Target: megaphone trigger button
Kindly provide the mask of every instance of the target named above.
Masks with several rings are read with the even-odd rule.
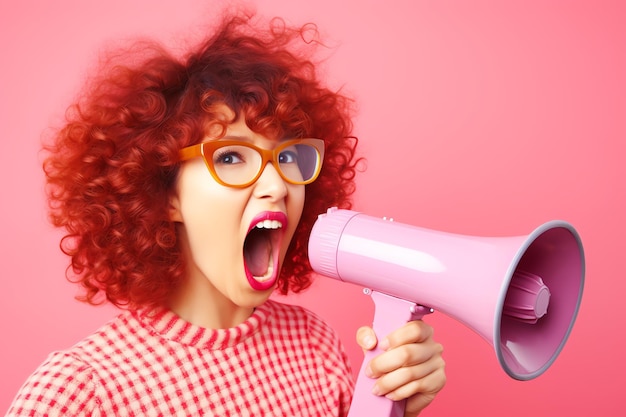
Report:
[[[434,309],[429,307],[424,306],[415,304],[411,308],[411,313],[415,316],[419,317],[420,320],[424,315],[428,314],[432,314],[434,311]]]

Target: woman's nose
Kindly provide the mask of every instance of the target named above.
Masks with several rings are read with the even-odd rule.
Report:
[[[257,198],[271,198],[277,200],[284,198],[287,194],[288,190],[286,182],[279,173],[274,165],[269,161],[264,168],[260,176],[254,185],[254,193]]]

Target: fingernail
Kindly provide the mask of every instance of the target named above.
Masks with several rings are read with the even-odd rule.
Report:
[[[365,344],[366,349],[370,349],[374,348],[376,342],[373,336],[367,335],[363,340],[364,346]]]
[[[383,350],[387,350],[389,348],[390,344],[388,339],[386,338],[379,343],[379,348]]]
[[[372,394],[378,396],[380,396],[381,392],[380,393],[380,388],[376,385],[375,384],[372,390]]]
[[[373,372],[370,366],[368,364],[365,369],[365,373],[367,377],[372,378],[373,376]]]

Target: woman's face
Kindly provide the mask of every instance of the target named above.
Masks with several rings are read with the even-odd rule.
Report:
[[[299,222],[304,203],[305,186],[285,182],[270,162],[262,169],[262,173],[256,182],[245,188],[236,188],[220,185],[212,176],[201,157],[196,157],[182,164],[177,185],[177,196],[172,200],[171,218],[180,223],[181,241],[187,253],[189,273],[185,285],[193,287],[194,297],[202,292],[205,302],[224,306],[250,308],[258,306],[268,298],[274,288],[290,241]],[[239,117],[235,122],[229,125],[222,140],[238,140],[271,150],[280,142],[256,133],[248,128],[243,117]],[[216,139],[207,137],[207,141]]]

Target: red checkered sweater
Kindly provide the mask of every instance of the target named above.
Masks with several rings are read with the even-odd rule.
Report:
[[[271,300],[256,309],[252,316],[239,326],[229,329],[212,330],[192,325],[166,309],[150,314],[125,312],[92,335],[68,350],[54,353],[34,372],[21,389],[8,412],[8,416],[235,416],[345,416],[351,400],[353,384],[347,358],[335,333],[315,315],[303,308],[282,304]]]

